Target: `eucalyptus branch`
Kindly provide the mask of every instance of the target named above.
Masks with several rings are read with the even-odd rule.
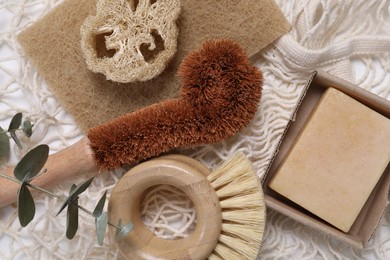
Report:
[[[9,176],[3,173],[0,173],[0,177],[7,179],[14,182],[18,184],[22,184],[22,182],[15,178],[11,176]]]
[[[57,215],[67,208],[67,226],[66,235],[68,239],[72,239],[76,233],[78,228],[78,215],[79,209],[92,216],[95,220],[97,239],[99,244],[102,246],[107,226],[110,226],[116,229],[116,239],[125,236],[132,230],[132,222],[128,223],[123,226],[120,219],[116,225],[108,221],[108,211],[103,211],[107,192],[101,197],[93,212],[78,204],[78,196],[82,193],[91,185],[93,178],[91,178],[79,185],[72,184],[68,196],[61,196],[49,191],[29,182],[47,171],[43,168],[49,156],[49,147],[46,145],[39,145],[28,152],[17,164],[13,172],[14,176],[10,176],[0,172],[0,177],[14,182],[20,185],[17,196],[18,198],[18,215],[21,226],[24,227],[32,221],[35,215],[35,203],[29,188],[36,190],[63,201],[63,203]],[[0,126],[0,159],[9,157],[9,135],[18,147],[22,149],[22,145],[15,131],[23,131],[27,137],[31,137],[33,124],[28,120],[22,121],[22,113],[17,113],[12,119],[7,130],[3,130]]]
[[[30,124],[27,129],[25,126],[21,127],[15,129],[5,130],[4,129],[0,130],[0,134],[5,134],[18,131],[26,132],[24,131],[28,130],[34,126],[34,124]],[[24,122],[28,122],[30,121],[26,121]]]
[[[53,197],[57,197],[56,198],[65,200],[66,198],[66,197],[55,194],[49,191],[38,186],[36,186],[32,184],[27,182],[26,185],[32,188],[42,192]],[[7,174],[0,173],[0,177],[7,179],[16,183],[22,185],[23,182],[11,176],[5,175]]]
[[[25,184],[30,187],[46,194],[59,199],[65,200],[68,198],[65,196],[61,196],[53,193],[49,191],[38,186],[36,186],[30,183]]]
[[[32,184],[28,182],[24,184],[31,188],[32,188],[48,195],[64,201],[65,201],[70,197],[58,195],[38,186]],[[93,214],[93,212],[78,204],[71,200],[69,203],[70,203],[94,218],[95,220],[99,219]],[[23,182],[11,176],[9,176],[3,173],[0,173],[0,177],[1,177],[14,182],[21,185],[23,184]],[[122,228],[108,221],[107,224],[112,227],[118,230],[122,230],[120,229]]]
[[[120,227],[116,226],[117,225],[110,223],[112,222],[108,222],[107,224],[112,227],[118,230],[120,230]]]
[[[26,183],[26,185],[34,189],[53,197],[66,201],[68,198],[69,197],[65,196],[58,195],[47,190],[38,186],[34,185],[30,183]],[[73,202],[73,201],[69,202],[73,204],[73,205],[78,207],[78,208],[96,219],[98,219],[94,216],[93,212],[80,205]],[[21,185],[23,182],[11,176],[9,176],[3,173],[0,173],[0,177],[7,179]],[[112,223],[108,222],[107,224],[112,227],[117,229],[121,229],[119,227]]]
[[[87,209],[82,206],[72,202],[74,205],[79,207],[79,209],[81,209],[83,211],[96,219],[96,218],[93,214],[93,212]]]

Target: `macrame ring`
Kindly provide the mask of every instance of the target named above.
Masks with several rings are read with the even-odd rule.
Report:
[[[117,223],[120,218],[123,223],[133,222],[134,228],[126,237],[118,241],[119,245],[123,253],[130,259],[152,259],[156,258],[161,259],[204,259],[208,257],[216,246],[221,231],[222,219],[221,210],[218,198],[210,183],[206,178],[209,173],[208,169],[199,162],[191,158],[180,155],[171,155],[161,157],[139,164],[126,173],[116,185],[110,199],[109,206],[109,214],[111,223]],[[194,231],[188,236],[184,238],[175,240],[167,240],[159,238],[146,228],[141,219],[140,214],[140,204],[142,196],[146,189],[159,184],[171,185],[184,191],[192,201],[196,210],[196,217],[197,223]]]

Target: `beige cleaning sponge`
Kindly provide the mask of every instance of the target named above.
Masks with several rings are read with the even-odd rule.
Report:
[[[96,73],[102,73],[110,80],[123,83],[138,81],[146,81],[160,74],[165,68],[176,52],[177,48],[178,26],[177,28],[176,21],[181,11],[180,0],[97,0],[96,6],[97,10],[96,15],[87,17],[81,27],[81,46],[88,68]]]

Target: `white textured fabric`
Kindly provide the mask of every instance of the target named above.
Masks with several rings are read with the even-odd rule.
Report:
[[[300,0],[290,1],[276,0],[278,4],[293,26],[292,30],[263,52],[256,63],[263,70],[265,81],[263,95],[259,110],[250,127],[234,137],[220,144],[203,146],[183,151],[211,167],[226,159],[236,150],[243,150],[253,162],[259,176],[263,176],[271,157],[298,100],[307,77],[313,70],[321,69],[352,82],[382,97],[390,99],[390,3],[386,0],[369,1],[365,0],[329,0]],[[49,11],[57,4],[58,0],[2,0],[0,5],[0,125],[5,129],[13,113],[22,112],[36,124],[33,136],[25,145],[25,150],[39,143],[48,143],[54,153],[77,141],[81,136],[81,132],[47,88],[17,44],[15,36],[25,27]],[[43,195],[37,197],[38,216],[27,228],[21,228],[16,217],[16,209],[11,206],[0,209],[0,259],[112,259],[121,258],[115,243],[108,236],[102,248],[96,243],[93,219],[82,213],[80,219],[80,228],[74,240],[68,241],[65,236],[65,213],[55,217],[60,201]],[[267,224],[260,256],[263,259],[390,259],[390,213],[387,209],[377,231],[365,250],[358,250],[298,223],[269,209]],[[87,192],[87,196],[80,196],[80,203],[91,210],[105,190],[111,191],[123,170],[99,176]],[[170,202],[169,205],[183,215],[174,218],[192,220],[188,204],[178,204],[179,208]],[[52,190],[59,194],[66,194],[71,182],[57,185]],[[15,148],[10,162],[14,164],[24,151]],[[160,227],[162,222],[153,218],[151,225]],[[178,228],[171,233],[177,235]],[[156,211],[152,206],[149,212]]]

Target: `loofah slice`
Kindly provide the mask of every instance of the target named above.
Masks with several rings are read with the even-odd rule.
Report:
[[[88,68],[96,73],[102,73],[110,80],[123,83],[138,81],[145,81],[153,78],[161,73],[165,68],[176,52],[178,32],[176,21],[181,11],[180,0],[175,0],[98,0],[96,5],[97,11],[96,15],[87,17],[81,27],[81,46]]]

